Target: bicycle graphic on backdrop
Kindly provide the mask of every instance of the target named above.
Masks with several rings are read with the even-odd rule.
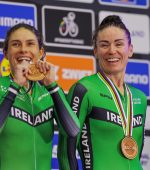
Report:
[[[78,35],[79,31],[78,25],[74,22],[76,16],[74,12],[69,12],[67,16],[68,17],[63,17],[63,19],[60,24],[59,29],[60,34],[63,36],[65,36],[69,34],[71,37],[76,37]]]

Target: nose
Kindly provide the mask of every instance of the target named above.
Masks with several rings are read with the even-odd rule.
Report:
[[[116,52],[116,48],[112,43],[109,47],[109,53],[111,54],[115,54]]]
[[[27,44],[22,44],[20,49],[22,53],[23,52],[24,53],[28,51],[28,49],[26,45]]]

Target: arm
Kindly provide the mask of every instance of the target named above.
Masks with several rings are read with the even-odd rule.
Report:
[[[60,170],[78,170],[78,165],[76,157],[76,151],[77,145],[80,137],[80,133],[76,139],[76,137],[72,138],[68,138],[64,136],[59,133],[59,139],[58,150],[58,154],[59,166]],[[73,86],[69,92],[67,98],[74,112],[78,117],[80,122],[81,129],[82,129],[86,116],[88,112],[88,103],[87,90],[84,86],[80,84],[77,84]]]
[[[12,66],[13,70],[13,74],[10,75],[13,77],[13,78],[6,94],[2,100],[1,104],[0,105],[0,128],[1,128],[3,127],[6,120],[10,112],[12,106],[18,93],[20,88],[28,83],[27,77],[26,76],[28,72],[28,62],[24,60],[23,62],[19,63],[13,58]],[[2,129],[0,129],[1,131]]]
[[[0,105],[0,131],[2,131],[2,127],[3,127],[6,121],[8,116],[9,116],[10,111],[13,104],[16,96],[18,93],[19,89],[19,85],[18,85],[14,82],[13,81],[10,85],[6,94]]]
[[[79,132],[80,128],[79,121],[77,117],[73,112],[70,106],[67,101],[65,96],[61,88],[54,82],[46,88],[48,89],[48,90],[53,100],[55,109],[56,111],[56,116],[55,114],[58,124],[59,122],[60,128],[61,126],[60,131],[63,131],[63,134],[65,134],[70,137],[76,137]]]
[[[43,72],[45,76],[41,82],[47,89],[52,98],[54,103],[55,117],[57,122],[60,127],[60,131],[62,131],[64,135],[71,137],[76,137],[79,132],[80,128],[79,121],[76,115],[75,116],[70,106],[67,101],[62,89],[56,84],[55,79],[55,69],[54,65],[45,61],[38,60],[36,63],[36,67],[41,71],[39,72]]]

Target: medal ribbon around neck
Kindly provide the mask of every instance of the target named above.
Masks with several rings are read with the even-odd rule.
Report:
[[[111,80],[108,77],[107,78],[101,70],[99,73],[98,71],[98,76],[106,85],[111,94],[113,98],[118,111],[121,118],[122,124],[123,129],[125,136],[132,136],[133,122],[133,113],[132,98],[132,94],[128,86],[125,83],[125,86],[127,94],[127,115],[126,117],[125,113],[120,96],[116,88]]]

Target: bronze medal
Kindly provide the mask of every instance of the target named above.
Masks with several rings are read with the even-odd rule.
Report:
[[[37,81],[41,80],[46,76],[42,73],[41,73],[39,69],[34,65],[36,64],[31,64],[30,63],[29,68],[31,72],[27,77],[29,80],[33,81]]]
[[[121,145],[121,149],[124,156],[129,159],[134,159],[136,156],[138,152],[138,146],[136,142],[132,137],[128,136],[127,136],[122,140]]]

